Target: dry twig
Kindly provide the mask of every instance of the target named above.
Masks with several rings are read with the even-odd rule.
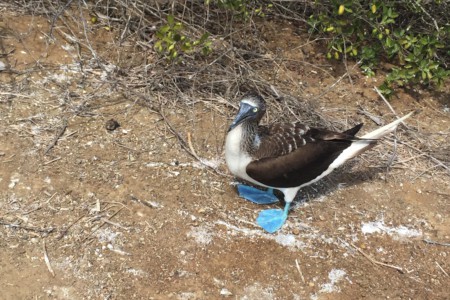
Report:
[[[355,248],[358,252],[368,259],[372,264],[378,265],[390,268],[392,268],[398,271],[402,274],[404,274],[404,272],[402,268],[397,266],[380,262],[374,259],[369,255],[364,252],[358,247],[356,246],[352,243],[350,243],[351,246]]]
[[[446,277],[450,277],[448,273],[444,270],[440,264],[436,261],[437,262],[435,262],[438,267],[446,276]]]
[[[49,145],[44,152],[44,155],[48,155],[46,154],[56,145],[58,141],[64,133],[68,125],[68,123],[67,119],[63,119],[63,123],[60,129],[57,133],[55,137]]]
[[[307,283],[305,281],[305,279],[302,272],[299,264],[297,259],[295,259],[296,267],[299,273],[303,283],[303,284]]]
[[[424,242],[428,244],[430,244],[437,245],[450,247],[450,243],[445,243],[434,241],[427,239],[423,239],[423,243]]]
[[[54,278],[55,276],[55,274],[51,266],[49,258],[47,253],[45,239],[43,242],[43,246],[44,260],[49,271],[52,275]]]
[[[10,223],[0,220],[0,225],[4,225],[9,227],[21,229],[34,232],[48,234],[54,231],[55,228],[52,227],[48,228],[40,228],[29,226],[25,226],[17,224]]]
[[[59,240],[65,236],[70,228],[87,215],[82,215],[73,222],[63,230],[61,230],[59,236],[55,239]]]

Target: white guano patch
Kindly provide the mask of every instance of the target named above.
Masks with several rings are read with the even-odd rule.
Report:
[[[371,222],[361,223],[361,230],[364,235],[377,233],[382,234],[387,234],[395,238],[413,238],[422,236],[422,232],[419,230],[407,227],[403,225],[396,227],[390,227],[386,225],[383,219],[382,219]]]
[[[336,286],[337,283],[342,280],[342,279],[346,274],[347,273],[343,270],[339,269],[333,269],[328,273],[329,282],[321,285],[320,293],[325,293],[340,292],[340,288]]]
[[[211,231],[210,227],[205,225],[201,225],[203,226],[195,227],[191,228],[190,232],[188,233],[188,237],[192,237],[199,244],[203,245],[207,245],[211,243],[213,239],[213,234]]]
[[[259,229],[255,229],[241,228],[223,221],[219,220],[215,224],[226,226],[228,235],[235,236],[240,235],[246,237],[251,237],[249,238],[258,237],[263,238],[268,240],[272,240],[281,245],[287,248],[292,251],[300,249],[304,249],[307,245],[305,243],[297,239],[295,235],[291,234],[284,234],[279,232],[275,234],[270,234],[266,233]]]

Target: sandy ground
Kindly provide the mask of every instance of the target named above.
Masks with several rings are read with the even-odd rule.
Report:
[[[87,104],[80,95],[93,90],[83,85],[74,65],[76,50],[59,37],[50,45],[45,43],[46,21],[37,17],[17,19],[5,17],[0,20],[2,53],[8,53],[8,62],[17,70],[25,70],[39,61],[40,67],[33,73],[0,72],[0,84],[14,89],[0,91],[0,299],[374,299],[448,299],[450,282],[450,192],[448,171],[428,159],[424,153],[435,154],[448,163],[448,148],[412,148],[397,142],[398,155],[391,171],[386,173],[386,162],[393,154],[393,137],[315,186],[303,190],[285,226],[275,234],[267,234],[255,225],[255,218],[262,208],[238,198],[232,178],[224,165],[223,142],[227,127],[235,111],[212,98],[189,105],[169,103],[163,108],[167,119],[181,135],[191,134],[193,147],[203,163],[189,155],[181,146],[160,115],[111,91],[101,89],[100,79],[95,93]],[[395,118],[373,90],[376,79],[369,79],[357,73],[352,81],[342,80],[319,101],[318,106],[323,114],[365,124],[364,133],[377,126],[366,117],[355,113],[359,105],[381,117],[387,123]],[[400,116],[416,108],[422,111],[407,123],[418,130],[428,145],[448,145],[449,111],[449,94],[418,91],[418,99],[402,93],[390,103]],[[332,85],[342,73],[338,68],[326,73],[300,63],[291,63],[290,76],[303,83],[302,98],[317,95]],[[318,50],[313,48],[295,58],[318,62]],[[286,28],[279,37],[293,44],[297,38],[292,29]],[[111,118],[117,120],[121,127],[111,132],[104,128]],[[409,143],[409,133],[403,127],[397,134],[399,141]],[[91,74],[94,81],[104,75],[100,69]],[[278,30],[275,24],[266,30],[268,35]],[[269,47],[276,47],[277,41],[268,41]],[[236,104],[239,99],[226,99]],[[216,172],[204,164],[217,168]]]

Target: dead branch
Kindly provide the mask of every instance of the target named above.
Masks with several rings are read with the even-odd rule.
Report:
[[[64,133],[68,125],[68,122],[66,118],[64,118],[63,121],[63,123],[61,127],[57,133],[55,137],[49,145],[44,152],[44,155],[48,155],[46,154],[56,145],[58,141]]]
[[[49,258],[47,252],[45,240],[43,242],[43,246],[44,260],[49,271],[54,278],[55,276],[55,274],[51,266]]]
[[[356,246],[352,243],[349,244],[354,248],[361,254],[365,257],[373,264],[382,266],[394,269],[398,271],[402,274],[404,274],[404,272],[402,268],[397,266],[380,262],[374,259],[369,255],[364,252],[358,247]]]
[[[10,223],[0,220],[0,225],[4,225],[12,228],[16,228],[34,232],[48,234],[54,231],[56,229],[52,227],[48,228],[40,228],[29,226],[22,226],[24,225]]]

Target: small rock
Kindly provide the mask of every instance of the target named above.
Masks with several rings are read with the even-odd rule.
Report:
[[[292,231],[293,234],[295,235],[299,235],[300,231],[298,228],[294,228]]]
[[[231,296],[232,294],[228,289],[224,288],[222,288],[220,292],[220,295],[225,296]]]
[[[315,285],[315,283],[313,282],[309,282],[309,286],[311,287],[314,287]]]
[[[112,119],[111,119],[106,122],[105,127],[107,131],[113,131],[119,127],[120,127],[120,125],[116,120]]]

